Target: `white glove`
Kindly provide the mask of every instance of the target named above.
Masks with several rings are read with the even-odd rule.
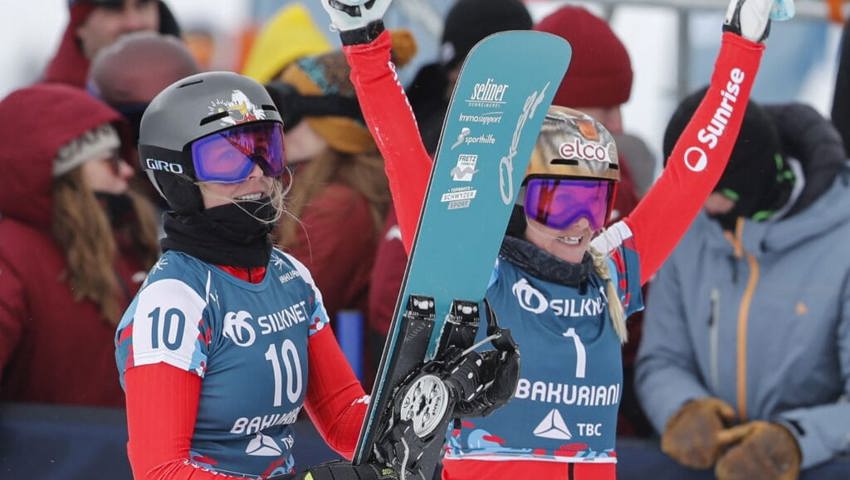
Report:
[[[776,0],[730,0],[726,14],[724,24],[724,30],[733,32],[752,41],[761,42],[767,38],[769,32],[770,20],[770,16]]]
[[[331,26],[335,31],[343,32],[355,30],[364,28],[372,22],[382,19],[392,0],[321,0],[322,5],[328,14],[331,20]]]

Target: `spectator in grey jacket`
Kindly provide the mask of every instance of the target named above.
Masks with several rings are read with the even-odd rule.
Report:
[[[655,429],[662,434],[662,450],[684,466],[704,469],[714,467],[717,478],[775,479],[794,480],[802,470],[850,451],[850,404],[841,398],[850,394],[850,241],[850,172],[839,135],[830,123],[809,107],[797,104],[762,108],[751,102],[727,170],[699,216],[652,283],[646,311],[643,338],[637,358],[636,387],[643,406]],[[705,92],[698,92],[682,102],[668,125],[664,141],[667,154]],[[713,123],[705,131],[720,128]]]

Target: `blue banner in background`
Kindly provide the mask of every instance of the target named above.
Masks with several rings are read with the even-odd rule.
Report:
[[[338,342],[352,369],[359,380],[363,382],[365,337],[365,325],[364,316],[362,312],[355,310],[342,310],[338,312],[336,319],[335,331]]]

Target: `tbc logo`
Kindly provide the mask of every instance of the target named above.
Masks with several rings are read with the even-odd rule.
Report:
[[[697,173],[702,171],[708,166],[708,160],[706,152],[699,147],[689,147],[684,154],[684,162],[686,167],[690,170]]]
[[[559,440],[570,440],[572,435],[563,418],[557,409],[552,409],[544,418],[533,431],[533,435],[544,438]]]
[[[276,443],[272,437],[264,435],[263,433],[258,433],[248,444],[245,451],[248,455],[257,456],[278,456],[282,454],[282,448]]]
[[[252,320],[250,313],[243,311],[237,312],[229,312],[225,315],[224,322],[224,329],[223,336],[232,340],[237,346],[244,347],[251,346],[255,340],[255,332],[248,320]]]
[[[512,288],[512,292],[516,297],[521,307],[526,310],[532,313],[537,314],[543,313],[548,307],[548,303],[544,295],[529,284],[527,280],[523,278],[514,284]]]

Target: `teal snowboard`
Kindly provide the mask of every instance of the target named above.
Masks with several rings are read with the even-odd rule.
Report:
[[[461,70],[447,113],[418,228],[373,389],[370,403],[354,456],[355,465],[375,461],[375,441],[384,436],[393,422],[393,397],[401,382],[425,362],[439,355],[439,346],[447,341],[443,328],[454,300],[467,301],[474,305],[483,300],[515,200],[544,117],[571,59],[570,45],[558,36],[532,31],[509,31],[492,35],[479,42],[470,52]],[[436,434],[442,441],[443,431]]]

